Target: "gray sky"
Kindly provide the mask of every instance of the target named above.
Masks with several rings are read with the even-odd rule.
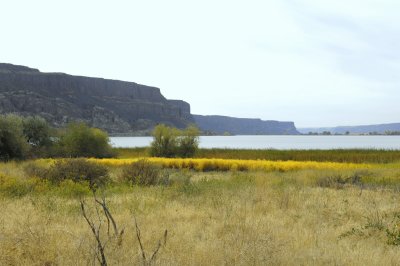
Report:
[[[124,1],[80,0],[57,1],[53,0],[3,0],[0,5],[0,62],[26,65],[47,72],[65,72],[71,74],[125,80],[158,87],[167,98],[187,100],[195,114],[214,114],[290,121],[294,121],[298,127],[348,125],[400,122],[400,0],[255,0],[205,0],[199,1],[177,0],[128,0]]]

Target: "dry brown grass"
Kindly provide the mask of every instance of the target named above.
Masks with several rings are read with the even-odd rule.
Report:
[[[355,185],[346,185],[340,189],[318,187],[315,180],[322,174],[309,171],[301,171],[293,173],[261,172],[191,173],[193,183],[177,184],[171,187],[126,188],[108,195],[108,206],[120,228],[125,228],[122,244],[112,241],[107,242],[105,252],[109,265],[140,265],[142,261],[132,216],[136,217],[141,230],[144,248],[149,255],[153,251],[164,231],[168,228],[168,240],[166,246],[160,249],[155,265],[398,265],[400,261],[400,246],[388,245],[385,231],[373,225],[379,223],[386,227],[395,226],[392,219],[400,209],[400,195],[394,187],[369,187],[362,189]],[[1,196],[0,203],[2,214],[0,218],[0,265],[93,265],[96,261],[94,253],[96,243],[90,230],[80,211],[79,199],[47,193],[40,195],[36,193],[18,197]],[[97,219],[93,200],[89,195],[86,199],[89,214],[93,219]],[[106,239],[106,225],[102,224],[102,238]],[[360,233],[351,233],[353,228]]]

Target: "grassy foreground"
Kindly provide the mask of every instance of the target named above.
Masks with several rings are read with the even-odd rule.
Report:
[[[180,159],[150,159],[162,163],[169,169],[172,185],[146,187],[130,186],[119,179],[121,167],[127,160],[95,160],[109,166],[113,182],[97,195],[105,195],[109,209],[120,229],[125,228],[121,239],[111,239],[106,244],[105,253],[109,265],[142,265],[142,256],[134,222],[135,217],[141,232],[141,240],[146,254],[149,258],[167,228],[166,244],[162,245],[154,261],[155,265],[364,265],[398,265],[400,261],[400,169],[399,163],[383,164],[363,164],[300,162],[282,162],[260,161],[269,165],[269,169],[259,168],[238,169],[236,160],[224,160],[210,161],[224,168],[211,171],[207,168],[185,167]],[[96,210],[96,205],[87,185],[69,182],[53,185],[39,178],[29,177],[24,170],[29,164],[50,165],[52,160],[39,160],[32,162],[13,162],[0,164],[0,204],[2,211],[0,218],[0,265],[89,265],[98,264],[95,256],[96,242],[80,210],[80,200],[85,200],[89,217],[97,224],[102,221],[100,238],[107,240],[107,221]],[[187,159],[195,165],[205,159]],[[244,161],[251,165],[258,161]]]

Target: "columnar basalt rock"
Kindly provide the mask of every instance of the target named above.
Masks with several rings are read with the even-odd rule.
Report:
[[[83,121],[92,126],[100,128],[114,134],[148,134],[155,125],[161,123],[181,128],[193,123],[197,124],[202,131],[218,134],[227,133],[240,135],[251,134],[298,134],[293,122],[265,121],[258,119],[247,119],[219,116],[192,116],[189,103],[179,100],[168,100],[161,94],[160,89],[131,82],[69,75],[61,73],[44,73],[29,67],[0,63],[0,113],[14,113],[22,115],[39,115],[43,117],[53,125],[59,127],[65,126],[69,121]]]
[[[223,116],[211,116],[193,115],[196,123],[200,128],[201,130],[217,134],[222,134],[227,133],[235,135],[295,135],[299,134],[293,122],[285,122],[269,120],[266,121],[259,119],[239,118]]]
[[[160,89],[131,82],[68,75],[61,73],[43,73],[36,69],[8,64],[0,64],[0,113],[15,113],[23,115],[41,115],[55,126],[63,126],[70,121],[84,121],[93,126],[98,127],[112,133],[132,133],[149,130],[158,123],[164,123],[181,128],[186,126],[194,121],[190,113],[190,105],[183,101],[169,101],[161,94]]]

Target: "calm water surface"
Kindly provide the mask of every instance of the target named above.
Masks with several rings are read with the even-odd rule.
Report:
[[[252,149],[266,149],[270,148],[275,149],[342,149],[357,148],[366,149],[370,148],[383,149],[396,149],[400,150],[400,136],[269,136],[255,136],[204,136],[200,137],[200,148],[219,148]],[[114,147],[145,147],[149,146],[152,140],[152,137],[112,137],[111,142]]]

